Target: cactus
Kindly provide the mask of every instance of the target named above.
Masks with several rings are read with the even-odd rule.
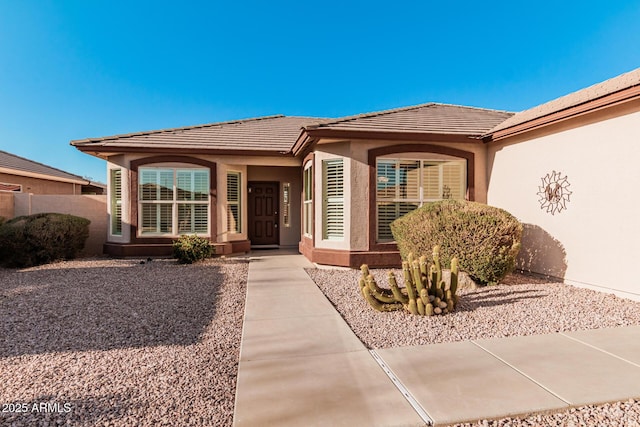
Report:
[[[417,293],[419,296],[421,290],[424,288],[424,282],[423,282],[421,273],[419,263],[418,261],[414,260],[411,267],[412,276],[414,285],[415,285]]]
[[[408,305],[407,304],[407,309],[411,314],[418,315],[419,313],[417,307],[416,300],[414,299],[410,299]]]
[[[440,284],[442,280],[442,270],[440,262],[440,247],[441,246],[438,245],[434,246],[432,255],[433,257],[433,263],[434,263],[437,274],[436,284]]]
[[[388,272],[388,278],[390,285],[391,290],[396,301],[406,304],[409,302],[409,297],[401,292],[401,291],[397,284],[395,277],[395,276],[392,271]]]
[[[365,286],[365,287],[361,288],[362,293],[366,300],[372,307],[378,311],[383,312],[395,311],[402,308],[404,306],[400,303],[384,303],[379,301],[376,296],[374,296],[369,288]]]
[[[372,275],[369,275],[366,279],[366,284],[371,294],[379,301],[383,303],[392,303],[397,302],[394,297],[390,290],[384,290],[384,292],[381,292],[381,288],[378,287]]]
[[[454,257],[451,261],[451,272],[450,285],[450,289],[453,295],[457,294],[456,293],[458,282],[458,261],[457,257]]]
[[[429,316],[433,316],[434,314],[434,309],[432,304],[427,304],[425,307],[425,315]]]
[[[408,261],[404,261],[402,265],[404,275],[405,285],[407,292],[408,297],[411,301],[416,299],[416,293],[413,284],[412,277]]]
[[[458,276],[459,270],[457,257],[452,259],[450,280],[447,284],[443,279],[438,245],[433,248],[433,262],[428,269],[427,259],[424,255],[417,259],[410,253],[402,265],[405,287],[404,291],[398,285],[393,271],[388,273],[389,289],[379,287],[366,264],[361,265],[362,275],[359,280],[359,286],[362,294],[367,302],[375,309],[382,312],[395,311],[403,308],[412,314],[429,316],[454,312],[460,298],[456,294],[458,283]]]

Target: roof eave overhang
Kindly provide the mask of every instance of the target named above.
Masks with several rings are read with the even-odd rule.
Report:
[[[404,141],[433,142],[452,142],[457,143],[482,142],[480,134],[442,133],[416,132],[364,130],[352,130],[325,128],[321,128],[303,129],[292,149],[293,154],[297,156],[312,144],[322,138],[353,139],[385,140]]]
[[[74,145],[81,152],[105,159],[111,155],[130,153],[170,154],[169,155],[178,153],[182,155],[186,154],[197,155],[230,155],[253,156],[274,156],[272,157],[292,156],[291,151],[265,150],[222,149],[209,148],[175,147],[170,148],[166,147],[150,147],[128,146],[108,146],[93,144],[85,145]]]
[[[15,169],[0,167],[0,173],[11,175],[33,178],[51,181],[85,185],[90,182],[88,180],[77,179],[61,177],[51,175],[26,171]]]
[[[540,117],[504,129],[500,129],[494,132],[490,132],[482,137],[485,143],[501,140],[565,121],[571,119],[600,111],[609,108],[630,102],[640,100],[640,85],[636,85],[620,91],[580,104]]]

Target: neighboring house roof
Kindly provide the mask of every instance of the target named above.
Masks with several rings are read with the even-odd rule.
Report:
[[[263,117],[176,128],[142,132],[98,138],[92,138],[72,141],[71,144],[82,151],[97,152],[117,152],[132,151],[165,152],[178,149],[183,152],[204,153],[213,150],[231,153],[260,154],[289,154],[292,145],[304,124],[316,123],[324,119],[304,117],[289,117],[281,115]]]
[[[535,107],[516,114],[499,124],[489,131],[485,136],[503,137],[519,133],[537,126],[561,120],[574,115],[591,111],[623,101],[640,97],[640,68],[572,93]]]
[[[384,139],[428,139],[439,138],[443,140],[467,141],[471,139],[478,139],[494,127],[512,116],[511,112],[437,103],[428,103],[419,105],[351,116],[306,126],[293,147],[293,151],[296,155],[313,143],[314,139],[322,137],[354,137]]]
[[[37,162],[0,150],[0,172],[15,175],[26,176],[44,179],[82,184],[87,184],[88,180],[81,177],[41,163]]]

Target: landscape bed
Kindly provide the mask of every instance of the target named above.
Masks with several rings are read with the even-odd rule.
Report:
[[[21,270],[0,269],[0,345],[0,405],[13,411],[0,412],[0,425],[22,426],[69,425],[169,425],[228,426],[232,424],[248,265],[245,259],[213,259],[193,265],[178,265],[174,260],[120,260],[94,259],[58,263]],[[455,313],[432,317],[415,316],[403,311],[379,314],[368,305],[358,291],[359,270],[308,269],[310,275],[362,341],[370,348],[390,347],[640,324],[640,303],[597,292],[516,274],[510,275],[502,286],[460,290],[461,300]],[[528,417],[478,421],[457,426],[537,426],[558,425],[617,426],[640,425],[640,401],[634,400],[589,406],[548,414],[535,414]],[[386,284],[386,270],[372,270],[381,286]],[[401,271],[394,270],[402,287]],[[26,412],[14,411],[19,406],[30,409]]]
[[[457,290],[460,297],[458,306],[453,313],[437,316],[414,316],[403,310],[391,312],[377,312],[365,301],[359,290],[358,280],[361,274],[359,270],[329,269],[307,269],[310,276],[327,297],[361,341],[370,349],[381,349],[403,346],[541,334],[633,325],[640,325],[640,302],[631,301],[613,295],[519,274],[510,274],[501,285]],[[401,270],[374,269],[370,270],[379,286],[388,288],[387,271],[393,271],[401,288],[403,283]]]
[[[57,263],[21,270],[0,269],[0,363],[0,425],[21,426],[58,425],[183,425],[216,426],[232,424],[248,265],[247,260],[225,260],[213,259],[193,265],[179,265],[175,260],[112,260],[98,259]]]
[[[361,274],[359,270],[320,268],[306,271],[364,344],[371,349],[461,341],[485,338],[496,338],[634,325],[640,324],[640,303],[609,294],[572,286],[527,275],[517,274],[508,275],[501,285],[459,290],[460,301],[455,313],[430,317],[413,315],[404,310],[385,313],[374,310],[364,299],[359,291],[358,280]],[[627,401],[585,406],[551,413],[458,424],[454,427],[502,426],[507,427],[541,426],[640,426],[640,400],[631,398]],[[380,287],[388,287],[386,275],[389,269],[372,269],[371,271]],[[402,271],[396,268],[394,272],[399,284],[403,284]]]

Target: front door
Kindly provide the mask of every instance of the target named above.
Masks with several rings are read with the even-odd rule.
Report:
[[[248,219],[249,231],[248,236],[252,245],[279,245],[278,217],[279,201],[279,182],[248,182],[248,208],[249,212]]]

